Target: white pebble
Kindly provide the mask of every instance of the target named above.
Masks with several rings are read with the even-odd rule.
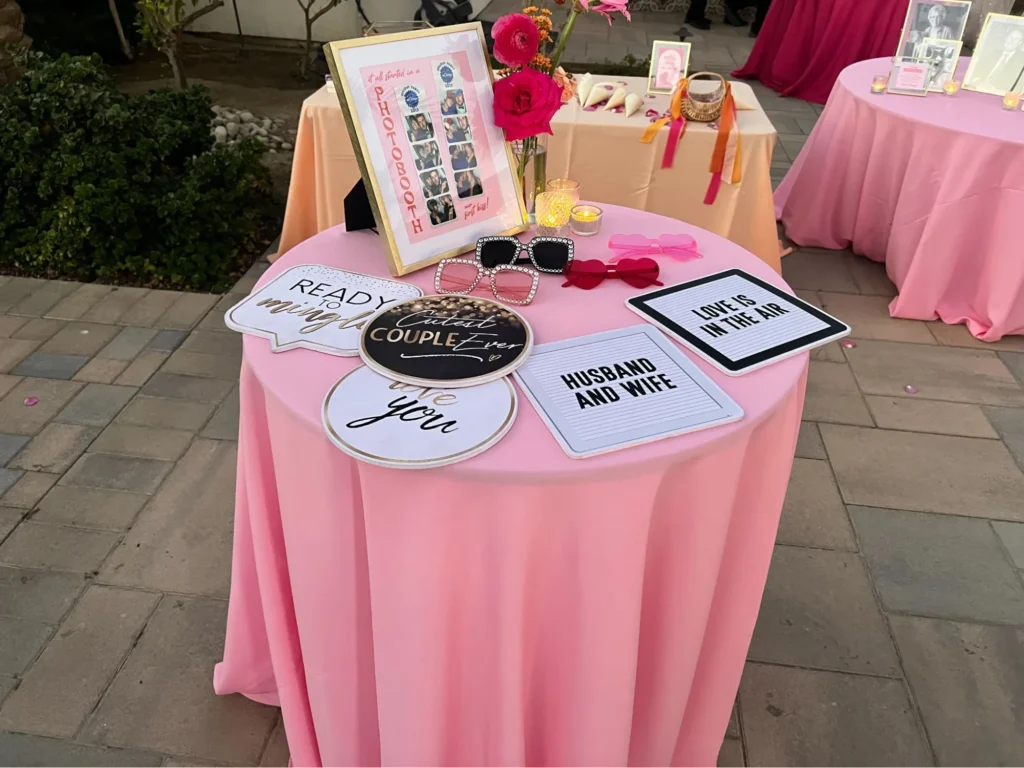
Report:
[[[223,126],[219,125],[215,127],[214,133],[215,139],[217,143],[224,143],[227,138],[227,129]]]
[[[292,144],[287,142],[283,142],[280,147],[284,150],[290,150],[294,149]]]
[[[240,129],[238,124],[234,122],[228,122],[226,126],[227,135],[231,138],[235,138],[238,134]]]
[[[244,123],[254,123],[255,118],[251,112],[247,111],[243,111],[240,115],[240,120]]]
[[[270,154],[277,154],[277,150],[273,148],[272,147],[269,151]]]

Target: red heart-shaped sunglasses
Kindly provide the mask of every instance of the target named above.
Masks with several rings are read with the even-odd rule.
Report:
[[[616,278],[636,288],[645,288],[654,285],[660,286],[664,284],[658,280],[660,270],[657,262],[647,257],[635,259],[625,258],[621,259],[614,265],[608,265],[598,260],[573,260],[564,272],[566,280],[562,287],[574,286],[587,290],[595,288],[607,278]]]

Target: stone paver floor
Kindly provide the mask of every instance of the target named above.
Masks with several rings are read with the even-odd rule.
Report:
[[[802,430],[766,591],[720,765],[1020,765],[1024,751],[1024,337],[985,345],[961,327],[891,319],[886,308],[894,289],[881,266],[845,253],[800,249],[783,261],[784,276],[802,296],[852,324],[855,347],[828,346],[813,353]],[[260,263],[225,297],[0,277],[0,765],[287,765],[287,746],[277,710],[212,692],[212,668],[221,655],[229,584],[241,338],[223,327],[222,312],[248,291],[267,264]],[[777,183],[798,152],[821,109],[754,87],[781,135],[771,173]],[[718,26],[693,51],[696,63],[724,72],[750,49],[741,32]],[[581,56],[611,42],[602,22],[583,28]],[[680,20],[667,15],[661,23],[642,16],[633,31],[662,36]]]

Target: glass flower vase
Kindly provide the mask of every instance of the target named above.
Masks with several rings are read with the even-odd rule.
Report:
[[[531,224],[535,224],[535,202],[537,195],[545,192],[547,180],[547,134],[542,134],[519,141],[513,142],[512,146],[516,161],[516,169],[525,207]]]

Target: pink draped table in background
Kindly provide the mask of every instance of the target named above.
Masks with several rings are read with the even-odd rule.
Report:
[[[996,341],[1005,335],[1024,332],[1024,113],[1003,110],[1001,97],[962,90],[952,98],[938,92],[922,97],[870,93],[872,76],[889,72],[889,59],[878,59],[849,66],[841,75],[815,128],[776,194],[776,213],[790,238],[799,245],[838,249],[849,247],[856,253],[885,264],[888,275],[900,291],[890,305],[891,316],[966,325],[981,340]],[[969,60],[961,59],[956,76],[961,81]]]
[[[295,765],[672,764],[714,765],[725,732],[760,604],[794,453],[806,381],[807,353],[735,379],[697,361],[746,411],[740,422],[582,460],[568,459],[521,391],[517,421],[502,442],[479,456],[446,468],[405,472],[356,462],[329,443],[321,425],[321,404],[332,385],[360,361],[299,350],[273,354],[265,340],[246,336],[241,379],[240,442],[231,594],[224,659],[215,669],[215,690],[281,706],[292,759]],[[665,217],[608,206],[602,236],[576,239],[578,257],[607,259],[607,237],[614,233],[691,233],[705,257],[691,262],[662,261],[666,284],[737,266],[784,288],[781,278],[754,255],[715,235]],[[544,276],[534,303],[522,309],[542,343],[644,322],[623,305],[636,290],[611,279],[592,292],[563,288],[558,276]],[[376,234],[332,228],[295,247],[273,265],[260,283],[297,264],[316,263],[385,276],[385,255]],[[430,294],[433,268],[409,276]]]

